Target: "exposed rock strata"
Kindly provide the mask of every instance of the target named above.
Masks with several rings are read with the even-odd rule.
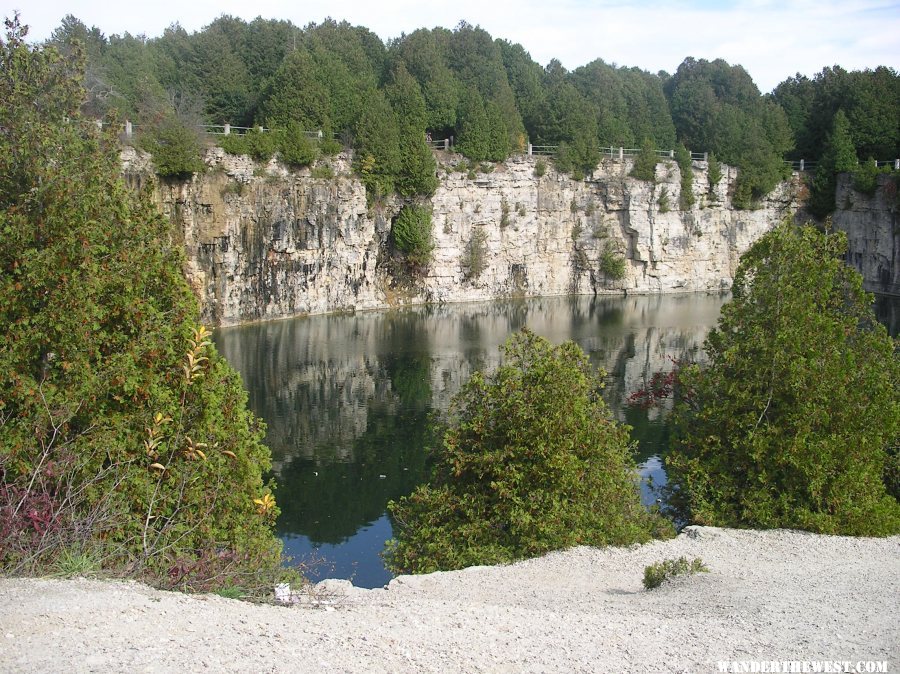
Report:
[[[348,155],[329,160],[335,177],[318,179],[309,169],[289,174],[274,161],[265,166],[214,149],[206,158],[211,170],[187,183],[158,183],[156,192],[163,210],[181,226],[188,258],[188,273],[202,301],[205,321],[224,325],[303,314],[381,308],[404,303],[449,302],[523,296],[636,292],[641,293],[718,290],[730,286],[740,253],[796,206],[794,182],[781,185],[754,211],[732,209],[729,194],[737,171],[725,168],[723,179],[710,191],[705,162],[694,162],[694,208],[679,212],[680,172],[674,161],[659,162],[656,184],[628,178],[631,161],[604,160],[587,181],[576,181],[549,168],[542,177],[535,177],[536,157],[516,157],[473,179],[450,168],[460,157],[441,155],[440,186],[433,197],[433,260],[423,277],[410,286],[391,275],[389,232],[400,205],[397,199],[367,206],[364,186],[353,176]],[[476,278],[467,278],[466,251],[478,230],[482,231],[484,268]],[[626,258],[624,278],[610,279],[600,269],[601,253],[607,249]],[[146,175],[146,160],[127,150],[123,157],[126,175],[135,181]]]
[[[837,209],[833,216],[834,228],[847,232],[848,244],[847,261],[863,275],[865,287],[872,292],[900,295],[900,222],[897,217],[900,204],[897,194],[898,179],[889,175],[878,176],[878,187],[873,196],[853,190],[851,175],[845,174],[839,177],[836,198]]]

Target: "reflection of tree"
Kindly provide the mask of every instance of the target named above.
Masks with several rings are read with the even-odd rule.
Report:
[[[387,501],[410,493],[426,477],[426,415],[445,411],[450,399],[476,369],[494,370],[500,359],[499,344],[524,325],[557,344],[571,338],[590,354],[592,363],[611,372],[603,394],[617,418],[634,426],[641,461],[659,452],[668,440],[664,421],[642,411],[625,409],[622,401],[654,371],[671,365],[669,357],[677,358],[700,344],[717,317],[722,298],[686,297],[551,298],[423,307],[392,312],[306,318],[220,330],[216,338],[221,351],[242,373],[249,390],[251,408],[269,423],[267,442],[273,451],[281,516],[277,527],[281,534],[305,534],[315,543],[340,543],[383,514]]]
[[[410,493],[426,476],[427,414],[405,407],[395,413],[391,406],[371,406],[368,412],[368,425],[365,433],[352,443],[353,462],[319,462],[298,458],[285,464],[279,476],[279,501],[282,511],[278,524],[278,534],[304,534],[315,544],[342,542],[383,514],[388,501]]]

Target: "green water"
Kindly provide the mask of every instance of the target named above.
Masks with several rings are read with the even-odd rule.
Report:
[[[446,410],[452,396],[476,369],[492,368],[500,361],[498,348],[512,332],[525,326],[556,343],[572,338],[608,373],[605,397],[617,417],[634,428],[642,474],[662,484],[666,477],[658,455],[667,444],[665,413],[627,408],[623,401],[655,371],[671,368],[670,358],[700,358],[700,348],[728,296],[696,294],[667,296],[550,298],[424,307],[396,311],[307,317],[215,331],[217,347],[242,375],[249,392],[251,408],[268,423],[267,441],[273,452],[278,502],[283,512],[276,526],[288,553],[302,559],[314,552],[325,561],[311,572],[312,578],[352,578],[357,585],[377,588],[391,578],[379,556],[392,531],[384,510],[388,501],[409,493],[427,477],[428,417]],[[881,317],[896,330],[897,300],[881,301]],[[645,484],[642,493],[645,503],[653,503],[655,496]]]

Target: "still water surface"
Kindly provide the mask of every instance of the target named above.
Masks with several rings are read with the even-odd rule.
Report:
[[[218,349],[242,375],[250,395],[250,407],[268,423],[267,443],[272,449],[281,515],[276,526],[289,555],[302,559],[314,551],[325,561],[311,574],[314,581],[324,577],[351,578],[358,586],[379,587],[391,578],[379,556],[392,530],[385,512],[387,502],[409,493],[427,478],[428,415],[445,411],[451,398],[476,369],[493,369],[499,362],[499,347],[512,332],[526,326],[557,344],[571,338],[588,353],[593,363],[608,372],[605,397],[616,417],[634,427],[642,476],[662,484],[666,476],[658,456],[667,443],[667,428],[659,412],[628,408],[623,401],[655,371],[671,368],[670,358],[699,357],[703,340],[716,322],[727,295],[683,295],[619,297],[564,297],[422,307],[393,311],[306,317],[219,330],[214,334]],[[897,302],[887,302],[880,313],[896,334]],[[655,496],[645,483],[641,494],[648,504]]]

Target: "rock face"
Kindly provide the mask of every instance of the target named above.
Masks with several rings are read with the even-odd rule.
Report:
[[[679,211],[680,173],[674,161],[659,162],[655,184],[630,178],[631,161],[604,160],[587,181],[577,181],[555,172],[549,162],[542,177],[536,176],[537,157],[517,157],[476,176],[451,170],[461,157],[439,153],[441,185],[431,199],[434,251],[428,270],[410,275],[391,253],[390,226],[402,203],[395,199],[367,206],[364,186],[351,173],[351,158],[343,154],[321,166],[290,173],[273,161],[264,166],[215,148],[206,156],[210,171],[185,183],[157,183],[156,194],[162,208],[183,230],[189,276],[202,302],[205,322],[220,325],[314,313],[381,308],[409,303],[450,302],[538,295],[671,292],[717,290],[730,287],[738,259],[751,243],[796,208],[796,181],[781,185],[754,211],[733,210],[729,196],[737,171],[723,166],[723,180],[710,188],[706,162],[693,162],[695,206],[689,211]],[[147,159],[128,149],[123,155],[126,177],[134,182],[148,179]],[[624,275],[613,279],[608,262],[624,258]]]
[[[872,196],[854,190],[851,176],[845,173],[839,177],[836,198],[837,209],[832,217],[834,227],[847,233],[848,245],[847,262],[861,272],[866,290],[887,294],[900,295],[900,222],[898,218],[898,179],[889,175],[878,176],[878,187]]]

